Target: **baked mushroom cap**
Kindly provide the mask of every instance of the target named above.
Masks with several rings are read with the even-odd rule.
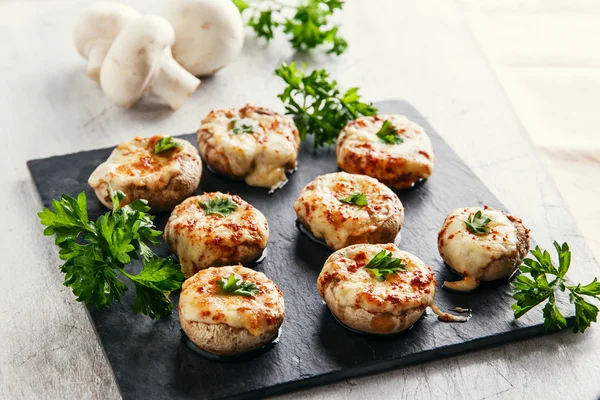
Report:
[[[187,278],[200,270],[213,266],[219,266],[235,264],[247,264],[260,258],[267,245],[269,236],[269,229],[267,221],[262,213],[236,195],[225,194],[220,192],[214,192],[188,198],[174,209],[165,227],[164,236],[166,243],[170,250],[178,256],[184,274]],[[225,201],[231,204],[230,211],[222,213],[212,213],[202,208],[216,201]]]
[[[520,266],[530,247],[529,229],[525,227],[520,219],[496,209],[485,206],[483,208],[477,207],[471,207],[455,209],[446,218],[438,235],[438,248],[441,256],[450,268],[463,276],[463,280],[452,282],[444,282],[444,287],[456,291],[471,291],[478,287],[481,281],[492,281],[510,277]],[[465,223],[469,217],[473,218],[477,212],[481,212],[481,217],[491,219],[486,225],[488,233],[474,233],[470,231]]]
[[[285,310],[283,295],[277,286],[262,273],[240,266],[226,266],[218,268],[208,268],[197,273],[183,283],[178,308],[181,327],[192,342],[201,349],[219,355],[237,355],[261,347],[276,338],[284,318]],[[232,274],[243,282],[254,284],[256,288],[255,293],[250,296],[224,292],[219,284],[220,280],[227,281]]]
[[[201,178],[202,168],[201,160],[195,147],[187,141],[180,139],[172,139],[178,146],[159,153],[154,153],[155,146],[164,137],[158,136],[147,138],[138,136],[117,146],[106,161],[98,166],[88,179],[88,183],[94,190],[99,200],[108,208],[112,210],[112,203],[110,197],[110,186],[114,191],[119,190],[127,194],[122,206],[138,199],[146,199],[153,213],[172,209],[177,204],[190,195],[197,189]]]
[[[299,220],[316,238],[324,240],[331,249],[337,250],[353,244],[366,243],[388,243],[394,241],[404,222],[404,208],[398,196],[390,189],[375,179],[364,175],[355,175],[342,172],[319,176],[304,188],[295,202],[294,207]],[[365,195],[367,205],[349,204],[345,203],[340,200],[357,193]]]
[[[421,316],[427,307],[433,304],[436,286],[436,282],[433,272],[417,257],[407,252],[399,250],[394,244],[358,244],[336,251],[326,260],[317,282],[319,292],[332,312],[340,322],[357,331],[375,334],[388,334],[401,332],[410,328]],[[380,281],[364,267],[381,251],[385,251],[400,259],[405,266],[403,270],[385,276],[384,280]]]
[[[382,115],[358,118],[348,123],[341,132],[336,143],[337,162],[340,169],[350,173],[367,175],[373,177],[393,189],[401,189],[411,187],[419,180],[428,178],[432,173],[434,165],[434,152],[431,142],[422,127],[403,116],[397,115]],[[396,144],[385,142],[377,136],[385,121],[390,121],[398,136],[402,142]]]
[[[210,168],[223,175],[245,180],[248,185],[275,189],[287,181],[286,171],[296,169],[300,140],[298,130],[291,118],[274,112],[268,109],[248,104],[242,108],[211,111],[203,120],[197,134],[200,153]]]

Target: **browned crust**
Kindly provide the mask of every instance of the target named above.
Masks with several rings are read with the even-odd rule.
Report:
[[[345,157],[339,157],[342,148],[347,139],[348,135],[345,127],[338,137],[336,144],[337,163],[339,168],[344,171],[354,174],[360,174],[370,176],[375,178],[390,188],[398,190],[412,187],[416,182],[422,179],[427,179],[432,173],[433,169],[432,154],[422,151],[416,152],[419,154],[416,159],[409,160],[398,157],[392,157],[388,154],[380,151],[375,151],[368,142],[359,147],[345,147]],[[409,161],[414,172],[406,172],[405,167]],[[349,124],[356,122],[352,121]]]

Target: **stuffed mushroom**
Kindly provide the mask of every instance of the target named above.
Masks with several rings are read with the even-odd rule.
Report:
[[[397,115],[382,115],[358,118],[348,123],[341,132],[336,143],[336,149],[337,161],[339,168],[347,172],[371,176],[393,189],[402,189],[411,187],[418,181],[428,178],[432,173],[434,165],[434,151],[430,140],[422,127],[403,116]]]
[[[273,341],[278,335],[280,327],[284,320],[285,308],[283,296],[278,287],[262,273],[240,266],[225,266],[218,268],[208,268],[197,273],[183,283],[178,308],[181,327],[189,339],[200,349],[217,355],[230,356],[241,354],[261,347]]]
[[[94,190],[99,200],[107,207],[112,209],[112,203],[110,197],[110,190],[121,190],[126,196],[123,205],[127,204],[138,199],[146,199],[153,212],[165,211],[171,209],[196,190],[200,181],[202,170],[201,160],[195,147],[185,140],[168,137],[158,136],[147,138],[138,136],[117,146],[106,161],[97,167],[88,179],[88,183]]]
[[[384,243],[393,242],[397,236],[404,222],[404,208],[398,196],[387,187],[375,179],[362,175],[354,175],[342,172],[319,176],[304,188],[295,202],[294,207],[299,220],[302,224],[315,238],[323,240],[328,246],[335,250],[354,244],[363,243]]]
[[[496,209],[485,206],[483,208],[477,207],[455,209],[446,218],[438,235],[438,248],[441,256],[448,266],[463,277],[461,281],[444,282],[444,287],[456,291],[471,291],[477,288],[481,281],[491,281],[508,278],[516,271],[529,251],[530,243],[529,230],[525,227],[520,219]]]
[[[444,321],[467,322],[468,318],[441,312],[434,303],[436,288],[436,282],[433,272],[415,255],[400,250],[393,244],[358,244],[336,251],[326,261],[317,281],[318,290],[333,315],[344,325],[353,330],[371,334],[392,334],[404,331],[412,327],[429,307]]]
[[[218,192],[214,192],[188,198],[174,209],[165,227],[164,236],[167,246],[179,259],[184,275],[188,277],[203,269],[214,266],[220,266],[240,263],[245,264],[255,261],[261,257],[268,241],[269,231],[267,220],[261,212],[237,196]]]
[[[241,108],[211,111],[204,119],[197,133],[198,144],[202,158],[212,170],[222,175],[243,180],[250,186],[266,187],[274,190],[287,182],[286,172],[292,171],[296,168],[300,141],[299,133],[292,119],[264,108],[251,105],[247,105]]]

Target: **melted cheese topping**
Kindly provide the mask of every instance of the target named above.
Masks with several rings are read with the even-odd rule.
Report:
[[[360,308],[373,313],[386,313],[398,315],[408,310],[418,308],[424,308],[432,304],[435,296],[436,281],[432,272],[419,258],[407,252],[399,250],[394,244],[377,245],[367,244],[361,244],[348,247],[337,251],[328,258],[320,274],[317,283],[318,289],[322,297],[330,285],[335,298],[341,307],[353,307]],[[405,270],[387,276],[385,281],[378,281],[370,272],[363,268],[381,250],[390,251],[396,258],[401,258],[406,265]]]
[[[169,247],[178,257],[184,273],[187,278],[197,271],[211,266],[224,265],[239,262],[240,252],[240,247],[244,245],[258,248],[260,253],[267,245],[269,234],[269,230],[267,221],[263,214],[238,196],[215,192],[189,198],[174,208],[165,228],[164,237]],[[214,214],[206,215],[199,202],[207,203],[210,199],[228,198],[237,205],[237,209],[224,216]]]
[[[307,224],[314,236],[325,241],[332,249],[339,249],[347,246],[351,237],[370,233],[380,228],[385,221],[396,215],[403,221],[404,217],[404,212],[402,204],[396,194],[384,185],[372,178],[362,175],[354,175],[342,172],[319,176],[304,188],[294,204],[294,208],[300,220]],[[369,205],[363,207],[342,203],[339,199],[344,198],[357,192],[365,194]]]
[[[153,151],[156,144],[163,136],[157,136],[146,138],[137,136],[131,140],[120,144],[115,148],[107,160],[96,168],[89,178],[88,183],[94,189],[105,183],[110,183],[114,190],[133,185],[147,188],[151,190],[162,190],[168,185],[172,178],[182,173],[185,164],[191,163],[201,169],[201,161],[197,151],[189,142],[179,139],[172,139],[181,146],[156,154]]]
[[[348,172],[368,175],[376,178],[390,187],[397,188],[409,187],[417,180],[431,176],[434,164],[434,154],[432,144],[422,127],[403,116],[395,115],[383,115],[381,116],[361,117],[347,124],[338,137],[336,148],[337,159],[339,167]],[[386,120],[390,121],[396,129],[398,134],[404,141],[399,144],[393,144],[383,143],[377,135]]]
[[[278,287],[262,273],[240,266],[227,266],[218,268],[210,268],[199,272],[183,283],[182,289],[179,301],[179,317],[189,321],[210,324],[225,324],[234,328],[246,329],[250,334],[257,336],[277,328],[283,321],[285,310],[283,296]],[[220,279],[227,280],[232,273],[244,281],[254,283],[259,289],[258,293],[250,297],[226,294],[221,294],[221,290],[217,283]]]
[[[481,270],[487,267],[490,263],[503,257],[511,257],[517,254],[517,229],[503,211],[483,207],[485,208],[467,208],[455,209],[448,215],[438,236],[438,248],[443,259],[458,273],[477,279]],[[464,224],[468,217],[480,210],[483,216],[492,219],[487,226],[491,229],[489,233],[480,235],[471,233]]]
[[[251,105],[247,105],[240,109],[235,109],[211,111],[203,121],[198,132],[198,142],[201,153],[209,165],[212,161],[206,157],[208,146],[214,148],[220,155],[226,159],[230,168],[230,172],[235,177],[244,178],[247,184],[253,186],[276,188],[287,181],[286,171],[296,168],[300,140],[298,131],[291,118],[273,112],[267,109]],[[238,120],[253,127],[253,133],[233,133],[234,122]]]

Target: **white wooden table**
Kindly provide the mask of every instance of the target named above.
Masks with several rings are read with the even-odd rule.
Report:
[[[71,31],[77,13],[88,1],[49,0],[45,1],[0,1],[0,74],[0,128],[3,146],[0,181],[4,194],[0,200],[0,219],[5,224],[0,249],[0,398],[117,398],[119,394],[111,370],[82,305],[74,302],[72,292],[63,286],[57,254],[51,238],[44,238],[36,214],[41,205],[25,166],[26,160],[88,149],[111,146],[134,135],[175,134],[194,131],[200,120],[211,109],[251,102],[282,109],[276,96],[283,84],[271,73],[276,66],[295,57],[284,39],[267,46],[248,37],[242,56],[212,78],[205,80],[193,98],[176,113],[147,103],[126,112],[109,103],[95,84],[85,77],[84,64],[73,49]],[[567,240],[575,253],[571,277],[587,279],[599,273],[577,262],[591,256],[573,225],[561,199],[544,170],[504,94],[455,5],[447,0],[376,0],[365,2],[351,0],[341,16],[350,51],[339,59],[318,54],[296,58],[329,70],[343,86],[358,85],[370,101],[404,97],[417,107],[513,213],[523,217],[541,246],[550,246],[553,239]],[[292,394],[286,398],[474,398],[597,398],[600,394],[600,358],[600,329],[594,328],[584,335],[561,333]],[[147,13],[160,13],[164,4],[159,1],[127,1]]]

